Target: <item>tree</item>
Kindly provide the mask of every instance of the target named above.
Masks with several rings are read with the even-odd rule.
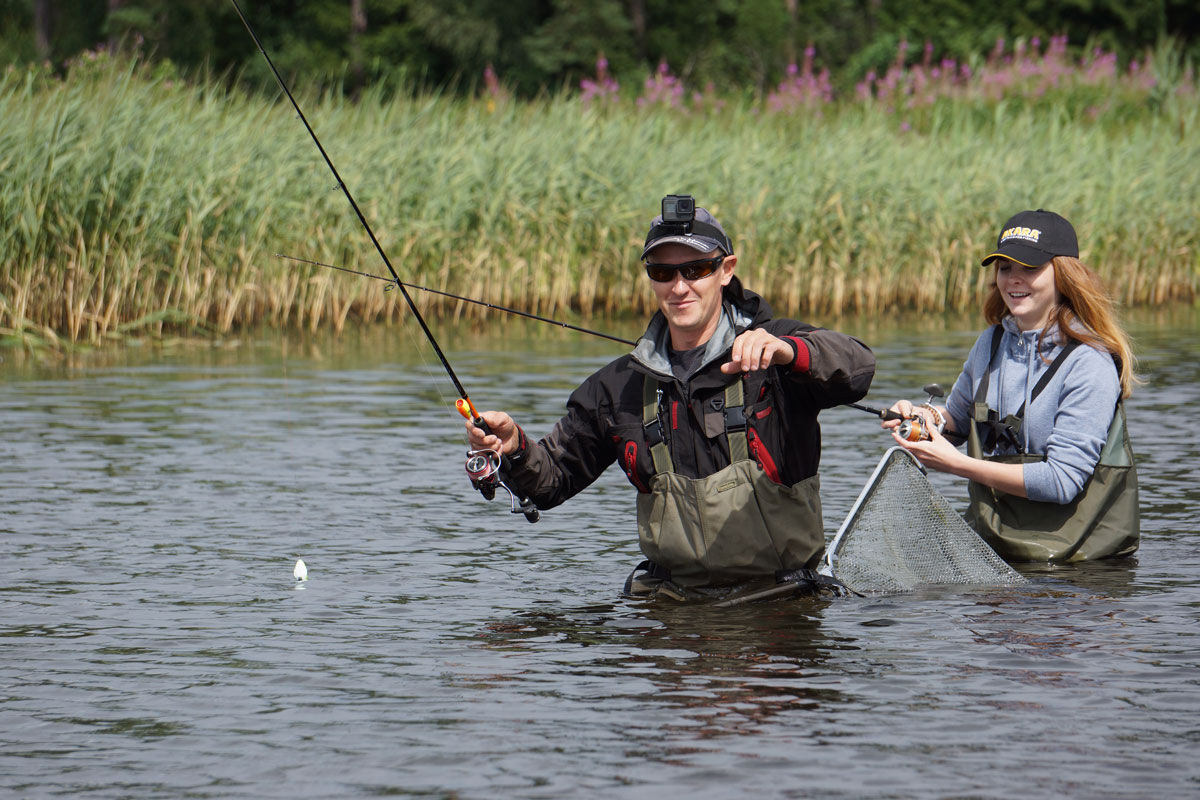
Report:
[[[107,20],[111,20],[119,18],[122,7],[125,5],[125,0],[108,0],[107,6],[108,8],[108,15]],[[116,49],[119,44],[119,39],[115,32],[115,26],[109,24],[109,34],[108,43],[110,50]]]
[[[34,21],[35,46],[38,57],[43,60],[49,59],[51,55],[51,42],[53,41],[55,9],[53,0],[35,0],[33,17]]]
[[[357,97],[364,83],[364,68],[363,63],[362,40],[367,30],[367,14],[364,0],[350,0],[350,36],[349,41],[350,63],[350,89],[351,95]]]
[[[645,0],[629,0],[629,6],[630,22],[632,27],[634,51],[634,55],[639,62],[646,62],[646,7]]]
[[[642,59],[636,57],[635,45],[630,35],[633,28],[622,3],[617,0],[555,0],[553,14],[521,41],[532,65],[544,76],[543,83],[592,73],[598,53],[603,51],[615,70],[627,70]]]

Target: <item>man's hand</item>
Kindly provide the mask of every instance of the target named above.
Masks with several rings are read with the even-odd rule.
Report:
[[[721,371],[726,374],[745,373],[767,368],[772,365],[786,365],[794,362],[797,354],[792,344],[774,336],[761,328],[743,332],[733,342],[730,361],[721,365]]]
[[[486,435],[468,419],[465,424],[469,434],[471,449],[487,449],[499,451],[503,455],[508,455],[515,451],[519,443],[519,435],[517,425],[509,415],[503,412],[493,411],[484,411],[480,415],[491,430],[491,435]]]

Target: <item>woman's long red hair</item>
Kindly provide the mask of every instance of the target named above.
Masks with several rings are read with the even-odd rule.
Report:
[[[1121,397],[1128,397],[1138,380],[1134,372],[1134,358],[1129,337],[1119,323],[1112,298],[1095,272],[1076,258],[1059,256],[1052,259],[1056,288],[1063,299],[1052,312],[1046,328],[1040,334],[1044,336],[1050,326],[1056,323],[1060,332],[1083,343],[1113,354],[1118,358]],[[989,324],[997,324],[1010,313],[994,281],[984,302],[984,315]]]

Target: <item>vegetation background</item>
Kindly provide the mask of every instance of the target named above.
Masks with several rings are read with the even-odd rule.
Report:
[[[937,57],[965,61],[990,51],[998,39],[1012,41],[1065,35],[1076,49],[1102,48],[1127,63],[1170,36],[1193,58],[1200,54],[1200,6],[1193,0],[1098,0],[994,2],[987,0],[478,0],[243,0],[242,4],[277,64],[288,74],[342,76],[350,87],[397,74],[432,87],[475,82],[490,64],[509,86],[526,95],[576,84],[591,73],[598,54],[603,52],[617,81],[634,85],[664,59],[685,82],[698,87],[713,82],[718,91],[767,91],[811,45],[842,89],[849,89],[871,69],[882,72],[894,58],[899,42],[930,43]],[[267,78],[267,72],[228,0],[0,0],[0,63],[45,60],[57,65],[104,42],[111,48],[139,36],[156,59],[168,59],[186,71],[200,67]]]
[[[1075,221],[1088,259],[1128,305],[1194,300],[1200,293],[1200,154],[1194,69],[1200,35],[1200,9],[1185,2],[925,3],[768,0],[420,2],[401,0],[243,0],[244,7],[405,281],[542,313],[564,315],[646,311],[651,298],[634,276],[638,244],[662,194],[688,190],[732,231],[747,281],[787,314],[972,309],[989,279],[977,260],[1010,212],[1045,205]],[[227,0],[0,0],[0,201],[0,343],[33,347],[196,329],[225,331],[256,324],[309,327],[404,319],[405,308],[381,283],[284,261],[278,253],[379,273],[385,270],[351,211]],[[473,314],[473,308],[419,291],[417,301],[429,313]]]

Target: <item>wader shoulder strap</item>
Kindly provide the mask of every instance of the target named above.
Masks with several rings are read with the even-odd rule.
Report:
[[[665,437],[660,412],[662,389],[659,381],[649,376],[643,376],[643,423],[646,439],[650,447],[656,475],[673,471],[673,463]],[[743,381],[739,378],[725,387],[723,412],[725,429],[731,463],[750,459],[747,432],[747,421],[743,405],[744,401]]]
[[[1019,429],[1020,420],[1012,415],[1001,422],[997,413],[987,406],[987,397],[991,366],[995,361],[1003,336],[1003,328],[999,325],[994,325],[988,360],[979,382],[971,408],[971,426],[968,438],[968,454],[977,458],[982,457],[983,450],[994,451],[999,440],[1003,439],[1020,451],[1020,441],[1013,426]]]
[[[1026,407],[1024,401],[1017,412],[1000,420],[996,412],[987,407],[986,401],[991,367],[997,355],[1003,335],[1003,328],[997,324],[994,328],[987,367],[982,374],[972,406],[971,417],[974,425],[982,429],[980,435],[983,440],[984,449],[993,450],[999,441],[1006,440],[1019,451],[1023,452],[1019,434]],[[1029,399],[1030,403],[1042,392],[1070,354],[1082,343],[1072,338],[1063,348],[1032,389]]]
[[[743,406],[744,398],[743,382],[740,377],[725,388],[724,399],[724,416],[726,437],[730,453],[730,462],[749,460],[749,455],[747,428],[747,422]]]
[[[660,382],[649,376],[643,375],[643,423],[645,436],[650,448],[656,475],[673,472],[673,463],[666,443],[659,411],[662,392]]]

